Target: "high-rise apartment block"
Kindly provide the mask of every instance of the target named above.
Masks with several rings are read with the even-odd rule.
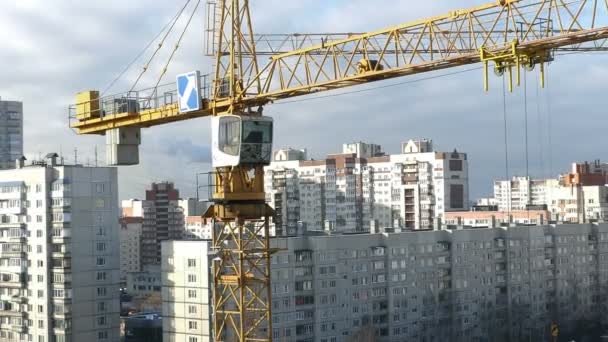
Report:
[[[352,232],[416,230],[421,229],[433,229],[446,211],[468,209],[468,166],[466,154],[457,152],[436,152],[430,140],[411,140],[402,145],[402,153],[395,155],[383,154],[380,146],[362,143],[344,144],[342,154],[328,155],[324,160],[304,160],[305,155],[282,150],[276,151],[273,163],[265,169],[265,182],[267,201],[276,211],[273,223],[277,236],[295,236],[303,231]],[[295,159],[286,159],[295,155]]]
[[[605,293],[608,286],[608,224],[516,226],[506,228],[403,232],[399,233],[326,235],[273,239],[273,243],[280,251],[271,258],[273,340],[279,342],[329,342],[376,341],[380,342],[425,341],[546,341],[551,323],[556,322],[563,336],[586,330],[588,322],[607,322],[602,310],[608,303]],[[163,308],[165,340],[180,342],[205,341],[210,296],[208,289],[210,266],[206,248],[210,245],[204,241],[164,242],[163,247]]]
[[[17,163],[17,169],[0,171],[0,341],[119,341],[119,246],[117,173],[115,168],[67,166],[57,163],[57,154],[49,154],[47,161],[38,161],[27,167],[23,158]]]
[[[184,229],[184,219],[183,210],[179,204],[179,191],[175,189],[173,183],[167,182],[153,183],[150,189],[146,191],[146,200],[141,202],[143,215],[141,254],[142,265],[160,265],[161,257],[161,242],[167,240],[178,240],[183,237]]]
[[[587,222],[591,220],[601,220],[608,219],[608,189],[606,182],[608,178],[608,165],[597,161],[593,163],[576,163],[572,165],[572,171],[555,179],[545,179],[535,180],[528,177],[514,177],[510,180],[503,180],[494,182],[494,197],[490,199],[482,199],[481,203],[492,203],[497,205],[498,211],[507,212],[531,210],[548,210],[551,214],[551,220],[565,222]]]
[[[11,101],[2,101],[0,98],[0,169],[15,168],[15,161],[23,155],[23,106],[21,102]]]
[[[162,245],[162,287],[163,341],[180,342],[205,342],[210,341],[211,331],[211,289],[210,275],[211,261],[209,257],[210,242],[204,241],[164,241]]]

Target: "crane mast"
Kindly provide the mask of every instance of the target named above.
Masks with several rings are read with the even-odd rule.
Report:
[[[570,51],[606,50],[608,35],[608,1],[597,0],[500,0],[478,7],[452,11],[447,14],[367,33],[283,35],[258,35],[254,33],[248,0],[219,0],[213,3],[212,53],[215,58],[213,82],[196,75],[200,106],[193,110],[183,111],[175,98],[178,90],[170,88],[100,97],[96,91],[81,92],[71,110],[71,126],[80,134],[102,134],[107,136],[108,145],[115,151],[116,164],[135,164],[137,160],[128,156],[138,153],[141,128],[209,116],[213,124],[213,154],[212,199],[214,204],[204,215],[214,219],[212,248],[216,251],[212,266],[214,341],[272,341],[270,258],[274,250],[270,247],[269,220],[274,211],[265,203],[263,167],[270,162],[272,135],[272,120],[261,115],[263,106],[279,100],[405,76],[477,63],[484,63],[484,86],[487,90],[490,67],[498,75],[508,74],[511,85],[518,84],[521,70],[530,70],[537,66],[544,81],[544,64],[552,60],[555,49],[566,48]]]

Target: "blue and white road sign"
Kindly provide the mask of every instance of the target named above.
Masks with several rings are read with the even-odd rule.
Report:
[[[199,110],[201,109],[200,82],[200,71],[193,71],[187,73],[181,74],[177,76],[177,85],[180,113],[184,113]]]

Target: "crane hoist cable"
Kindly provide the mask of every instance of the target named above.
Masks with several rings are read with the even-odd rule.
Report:
[[[159,85],[166,73],[168,69],[168,67],[172,60],[176,52],[179,48],[181,42],[185,34],[191,23],[193,18],[197,11],[200,6],[201,0],[198,0],[183,29],[166,63],[163,68],[161,73],[152,91],[153,97],[156,93],[157,89]],[[190,0],[187,1],[190,2]]]
[[[123,77],[126,72],[141,58],[154,42],[158,40],[158,39],[167,29],[174,21],[176,21],[182,11],[178,11],[165,25],[156,35],[137,55],[109,84],[103,91],[101,94],[103,95],[112,88],[119,79]]]
[[[524,128],[525,140],[524,139],[525,147],[525,170],[526,174],[527,190],[528,194],[525,208],[527,213],[527,218],[530,219],[530,205],[532,204],[531,191],[531,183],[529,165],[529,131],[528,108],[528,100],[527,73],[525,72],[523,73],[524,93],[524,122],[525,130]]]
[[[130,88],[129,93],[133,91],[141,79],[148,69],[151,63],[154,59],[160,50],[163,46],[167,38],[172,31],[179,19],[182,15],[185,10],[192,0],[186,0],[185,4],[182,7],[178,12],[178,13],[174,18],[169,28],[165,33],[163,37],[154,52],[148,60],[144,66],[140,74],[139,74],[132,87]]]
[[[510,217],[511,207],[511,191],[509,169],[509,152],[508,145],[509,141],[508,136],[508,130],[507,107],[507,101],[506,97],[507,89],[506,82],[506,77],[503,73],[502,78],[502,84],[503,114],[504,136],[504,142],[505,164],[505,175],[506,181],[509,185],[507,191],[508,189],[507,207],[508,217]]]
[[[539,172],[542,178],[546,177],[546,172],[544,162],[544,148],[543,119],[541,109],[541,102],[539,86],[540,87],[538,80],[536,80],[536,100],[535,98],[536,105],[536,109],[538,132],[539,159]]]

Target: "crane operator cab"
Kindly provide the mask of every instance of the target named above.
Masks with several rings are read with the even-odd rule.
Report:
[[[214,167],[224,167],[242,165],[269,165],[271,161],[272,151],[273,123],[273,119],[265,116],[250,116],[225,115],[212,118],[212,162]]]

